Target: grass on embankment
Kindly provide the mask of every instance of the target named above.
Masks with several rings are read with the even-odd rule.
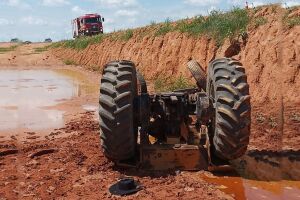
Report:
[[[51,46],[52,45],[48,45],[43,47],[38,47],[34,48],[34,52],[37,53],[41,53],[47,51],[48,51],[48,50]]]
[[[169,78],[161,76],[160,76],[154,80],[154,90],[157,92],[173,91],[183,89],[196,87],[196,85],[192,83],[185,77],[182,74],[178,77]]]
[[[14,46],[6,47],[0,47],[0,53],[4,53],[12,51],[13,51],[20,45],[12,45]]]
[[[142,28],[147,33],[143,33],[143,36],[150,35],[155,37],[162,36],[169,32],[179,32],[186,33],[193,36],[200,36],[204,35],[208,37],[212,38],[219,44],[223,43],[226,38],[233,38],[246,31],[247,26],[250,21],[250,19],[246,10],[238,8],[234,8],[234,9],[230,11],[225,13],[220,11],[213,11],[207,16],[198,16],[191,19],[180,20],[176,22],[172,22],[168,19],[163,23],[157,24],[153,22],[149,26]],[[127,41],[133,37],[136,29],[128,29],[128,30],[99,35],[90,37],[84,37],[78,38],[74,40],[68,40],[55,43],[50,46],[54,48],[61,47],[70,48],[80,50],[87,48],[88,45],[93,44],[100,43],[107,38],[114,41]]]
[[[213,11],[207,16],[198,16],[173,22],[169,18],[163,23],[158,23],[153,22],[148,26],[135,29],[130,29],[89,37],[81,37],[74,40],[67,40],[51,44],[52,48],[62,47],[80,50],[87,48],[91,44],[101,43],[104,39],[108,39],[112,41],[127,41],[137,35],[136,39],[147,36],[159,37],[171,32],[179,32],[187,34],[194,37],[205,36],[212,39],[216,42],[217,46],[221,46],[227,38],[231,40],[241,35],[244,35],[249,27],[256,28],[269,22],[263,17],[254,17],[253,12],[254,14],[266,7],[270,7],[275,14],[281,6],[277,4],[273,4],[268,6],[261,6],[249,10],[238,8],[234,8],[230,11],[226,12],[218,11]],[[283,23],[289,28],[300,24],[300,16],[288,17],[289,14],[294,11],[295,7],[293,7],[286,9],[286,13],[282,18]]]
[[[300,16],[298,15],[297,14],[289,17],[289,15],[295,11],[297,10],[295,9],[300,9],[296,7],[292,7],[288,9],[287,9],[283,17],[283,21],[284,25],[288,27],[289,28],[291,28],[295,26],[299,26],[300,24]]]

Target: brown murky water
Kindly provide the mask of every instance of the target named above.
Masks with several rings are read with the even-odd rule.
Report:
[[[265,151],[257,151],[249,151],[248,154],[237,160],[232,162],[232,165],[236,170],[228,174],[228,172],[211,175],[204,175],[202,178],[208,182],[216,184],[219,189],[239,200],[300,200],[300,161],[299,163],[300,153],[297,151],[291,151],[278,153]]]
[[[0,70],[0,133],[9,130],[19,129],[23,130],[34,131],[45,129],[53,129],[61,127],[64,125],[64,115],[66,111],[62,109],[56,109],[57,105],[66,102],[75,97],[79,97],[83,94],[88,94],[97,92],[98,88],[98,83],[90,83],[87,77],[83,74],[79,72],[65,69],[60,69],[58,70]]]

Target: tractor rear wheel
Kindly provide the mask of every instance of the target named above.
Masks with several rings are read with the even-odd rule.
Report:
[[[134,63],[127,61],[113,61],[104,66],[101,82],[99,103],[100,129],[101,146],[106,157],[115,162],[132,158],[135,154],[136,146],[136,141],[137,131],[134,117],[133,104],[134,99],[137,95],[137,86],[136,69]]]
[[[232,160],[241,157],[246,152],[249,141],[250,131],[250,109],[251,111],[250,103],[249,86],[247,83],[247,79],[244,68],[242,66],[238,61],[228,58],[220,58],[222,59],[217,59],[210,63],[208,70],[207,89],[207,94],[210,99],[213,106],[214,113],[211,121],[210,134],[211,134],[212,152],[218,157],[225,160]]]

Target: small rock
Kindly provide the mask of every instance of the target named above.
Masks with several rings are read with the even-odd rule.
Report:
[[[53,191],[54,189],[55,191],[55,187],[51,186],[50,185],[48,189]]]
[[[31,193],[29,194],[23,194],[23,197],[27,197],[34,196],[37,194]]]
[[[30,179],[30,174],[26,173],[25,176],[26,179]]]
[[[220,185],[215,188],[219,189],[227,189],[228,187],[224,185]]]
[[[18,139],[14,136],[11,136],[11,139],[16,140]]]
[[[194,188],[192,187],[186,187],[185,186],[184,191],[189,192],[195,191],[194,190]]]
[[[50,185],[47,191],[48,193],[52,193],[55,189],[55,187],[51,186]]]
[[[32,160],[28,162],[24,165],[27,167],[30,167],[40,165],[40,163],[36,160]]]
[[[25,186],[25,182],[21,182],[18,184],[22,187]]]
[[[52,174],[62,172],[66,169],[62,168],[58,168],[60,169],[50,169],[50,173]]]

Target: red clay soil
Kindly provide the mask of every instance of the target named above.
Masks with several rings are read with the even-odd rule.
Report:
[[[134,195],[121,198],[124,199],[211,199],[233,199],[233,197],[225,194],[217,189],[216,185],[208,183],[202,179],[204,172],[190,172],[148,173],[134,169],[126,171],[115,167],[111,162],[107,161],[100,150],[99,129],[98,124],[93,118],[94,113],[87,112],[82,114],[62,128],[56,131],[63,133],[71,133],[72,136],[65,138],[55,138],[55,134],[50,134],[47,140],[32,143],[26,142],[21,143],[15,140],[8,141],[0,143],[0,199],[110,199],[120,199],[116,196],[112,196],[108,191],[108,187],[122,177],[132,176],[143,185],[143,190]]]
[[[250,149],[270,150],[291,149],[295,150],[300,148],[300,80],[299,76],[300,66],[299,50],[300,32],[300,26],[296,26],[289,28],[284,24],[282,19],[287,10],[279,7],[264,7],[255,13],[250,13],[255,18],[263,17],[267,19],[267,23],[256,28],[249,26],[248,31],[248,39],[243,41],[241,39],[237,40],[233,43],[227,41],[219,48],[215,45],[214,41],[203,37],[197,38],[176,32],[172,32],[160,37],[149,36],[141,37],[147,28],[135,30],[133,38],[128,41],[113,41],[106,39],[99,44],[90,45],[85,50],[79,51],[63,48],[54,49],[52,53],[60,58],[72,60],[81,65],[88,67],[92,67],[99,66],[100,72],[102,66],[111,60],[122,59],[128,59],[134,61],[137,65],[138,69],[144,74],[147,80],[152,80],[161,74],[165,74],[169,76],[177,76],[183,74],[188,77],[190,76],[185,66],[190,58],[196,59],[202,66],[206,68],[211,60],[217,57],[233,57],[241,61],[246,69],[248,80],[250,87],[252,110],[252,117]],[[289,17],[300,16],[300,9],[297,8],[287,16]]]

